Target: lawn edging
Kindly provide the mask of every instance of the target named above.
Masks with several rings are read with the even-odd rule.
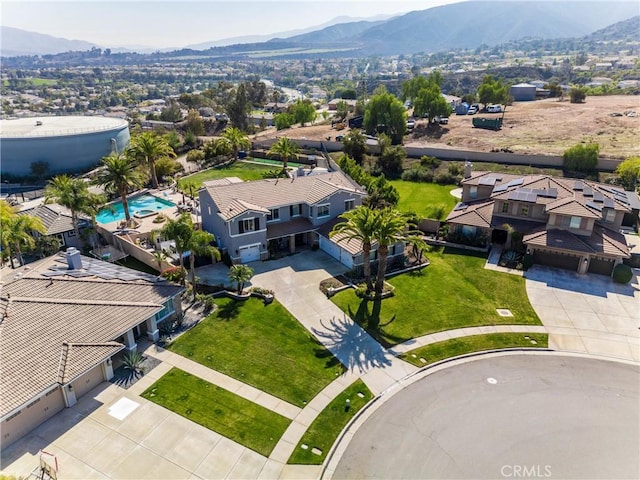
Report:
[[[329,451],[322,465],[322,469],[318,478],[323,479],[329,466],[347,433],[356,422],[366,414],[370,413],[371,408],[375,406],[389,392],[393,392],[392,395],[400,391],[405,387],[418,380],[416,377],[429,370],[438,368],[452,362],[473,360],[476,357],[493,355],[495,354],[524,352],[525,353],[546,353],[555,352],[555,349],[547,348],[518,347],[520,348],[513,348],[495,349],[464,354],[438,361],[424,366],[397,381],[401,388],[400,389],[390,388],[380,393],[358,411],[342,430]]]

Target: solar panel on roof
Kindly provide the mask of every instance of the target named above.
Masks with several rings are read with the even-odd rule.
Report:
[[[507,185],[509,187],[521,185],[524,183],[524,178],[519,178],[517,179],[511,180]]]
[[[614,208],[614,203],[613,199],[606,197],[604,199],[604,207],[609,208]]]
[[[594,201],[599,202],[603,202],[604,198],[603,194],[602,193],[598,191],[594,191],[593,196]]]
[[[585,186],[583,190],[583,195],[586,196],[591,196],[593,195],[593,191],[591,187],[589,186]]]
[[[490,185],[488,186],[494,185],[498,179],[498,178],[491,176],[487,177],[482,177],[478,182],[479,185]]]
[[[457,211],[462,210],[466,208],[466,204],[459,202],[459,204],[458,202],[454,208],[454,211]]]
[[[602,211],[602,205],[595,204],[594,202],[588,201],[586,202],[586,206],[596,210],[598,211]]]
[[[573,190],[577,190],[579,191],[583,190],[584,186],[583,182],[579,180],[574,181]]]
[[[504,191],[507,190],[508,186],[508,184],[504,184],[494,187],[493,192],[494,193],[499,193]]]

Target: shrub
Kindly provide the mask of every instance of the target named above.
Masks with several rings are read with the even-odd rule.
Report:
[[[430,168],[428,169],[435,170],[439,165],[440,167],[441,162],[439,159],[429,156],[425,155],[420,158],[420,166],[426,168]]]
[[[456,163],[450,163],[448,166],[448,171],[450,175],[454,176],[462,174],[463,170],[463,168],[460,164]]]
[[[612,277],[615,283],[626,284],[630,282],[633,277],[633,270],[627,265],[623,264],[619,264],[614,268]]]
[[[367,293],[367,289],[366,284],[361,284],[357,286],[355,290],[355,293],[358,298],[365,298]]]
[[[526,254],[522,259],[522,263],[524,270],[528,270],[533,264],[533,256],[530,254]]]
[[[596,170],[599,151],[599,145],[595,143],[588,144],[578,144],[566,150],[562,156],[564,169],[566,170],[578,172],[589,173]]]
[[[420,182],[425,183],[429,183],[433,182],[434,176],[432,172],[425,169],[421,167],[414,168],[404,171],[401,177],[403,181]]]
[[[181,282],[183,278],[186,278],[186,269],[182,268],[182,269],[178,266],[174,266],[176,267],[171,267],[161,272],[161,277],[176,283]]]
[[[458,183],[459,179],[458,174],[451,174],[451,168],[448,173],[446,172],[442,172],[435,175],[433,179],[434,182],[441,185],[447,185],[454,184]]]
[[[580,87],[573,87],[570,91],[570,103],[581,103],[585,101],[586,97],[586,91],[584,88]]]
[[[201,303],[203,305],[205,312],[212,311],[215,307],[215,302],[214,298],[210,295],[204,294],[196,294],[195,298],[197,302]]]

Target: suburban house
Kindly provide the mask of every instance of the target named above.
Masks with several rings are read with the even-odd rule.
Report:
[[[4,276],[0,291],[0,388],[4,393],[0,399],[0,447],[6,447],[64,408],[73,406],[80,397],[101,383],[110,380],[126,352],[136,350],[138,340],[144,337],[154,341],[160,337],[158,324],[181,314],[180,295],[184,289],[158,277],[81,255],[74,247],[67,251],[14,270]]]
[[[631,256],[624,235],[619,232],[622,225],[637,225],[640,201],[636,192],[629,192],[613,186],[591,181],[542,175],[520,175],[486,172],[471,172],[468,164],[462,184],[462,200],[447,217],[450,232],[468,238],[482,238],[491,243],[505,243],[510,228],[523,234],[523,243],[536,264],[572,270],[582,273],[587,272],[610,275],[614,267]]]
[[[73,225],[71,212],[63,206],[55,204],[42,204],[37,206],[19,211],[18,214],[26,214],[40,219],[46,230],[44,236],[53,236],[59,239],[62,247],[80,247],[81,239],[77,238]],[[89,218],[80,214],[78,225],[80,230],[90,226]],[[40,235],[38,232],[34,235]]]
[[[365,190],[341,171],[315,173],[299,170],[293,178],[268,179],[246,182],[231,178],[209,182],[199,192],[203,229],[214,234],[220,249],[228,254],[234,264],[268,259],[271,254],[278,251],[295,252],[298,247],[315,245],[351,269],[363,263],[361,248],[356,242],[338,238],[329,239],[329,232],[334,224],[340,220],[337,216],[362,204],[362,200],[366,195]],[[402,248],[393,248],[396,255],[402,254]],[[372,252],[373,260],[378,252]]]

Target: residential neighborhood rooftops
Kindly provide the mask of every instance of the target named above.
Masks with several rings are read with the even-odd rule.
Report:
[[[34,208],[20,211],[19,214],[24,214],[36,217],[40,219],[46,230],[44,235],[54,235],[70,231],[74,229],[71,214],[67,209],[61,206],[52,204],[48,204],[46,205],[40,205]],[[79,217],[85,225],[89,218],[83,215],[79,215]]]

